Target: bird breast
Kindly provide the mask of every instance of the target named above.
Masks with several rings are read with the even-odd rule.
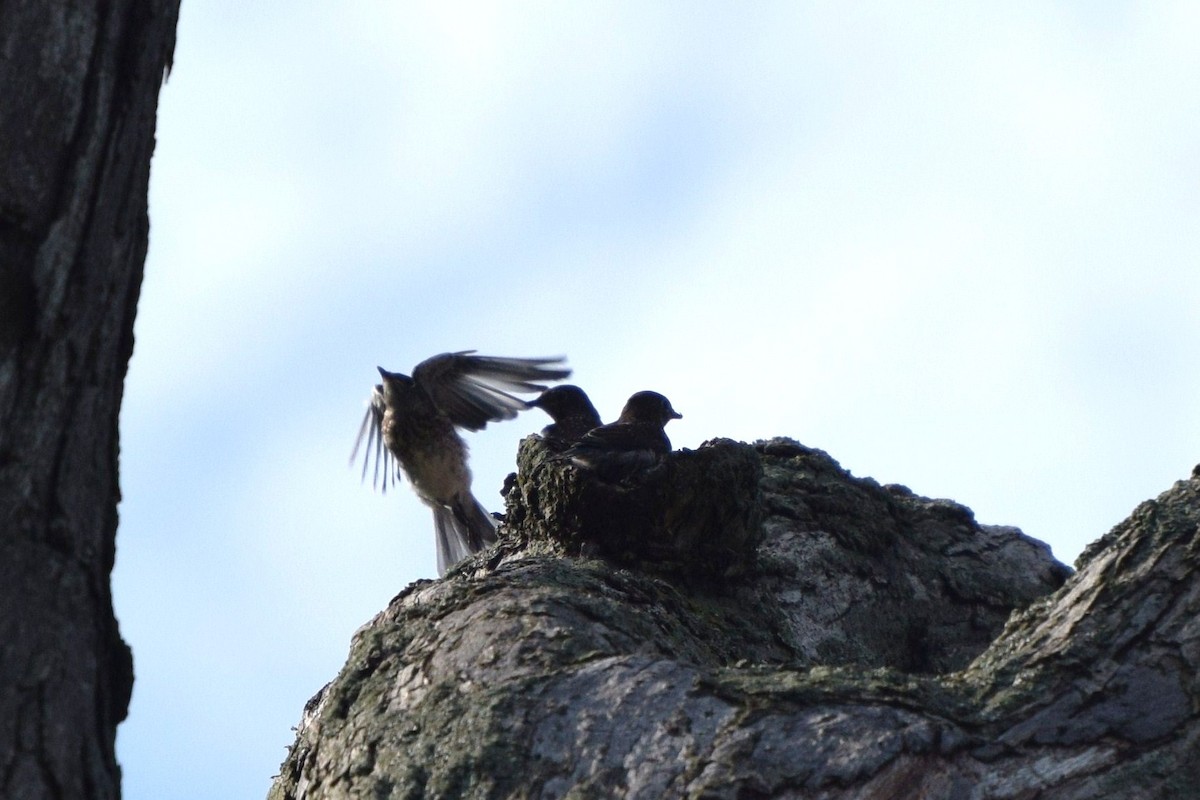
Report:
[[[432,506],[451,506],[455,499],[470,491],[471,474],[467,465],[467,445],[448,421],[438,418],[400,418],[388,413],[383,426],[385,443],[397,458],[405,474],[422,500]]]

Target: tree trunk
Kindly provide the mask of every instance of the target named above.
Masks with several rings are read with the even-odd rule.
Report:
[[[126,714],[133,678],[131,653],[120,637],[111,603],[110,574],[114,557],[118,499],[118,418],[148,237],[147,192],[158,92],[173,51],[178,0],[112,1],[10,0],[0,4],[0,307],[0,759],[0,796],[8,798],[116,798],[121,791],[114,749],[116,727]]]
[[[1048,549],[1014,529],[978,525],[967,508],[850,476],[825,454],[782,439],[751,446],[719,441],[671,457],[630,485],[599,485],[531,437],[523,443],[499,546],[463,563],[442,581],[413,584],[356,634],[346,666],[306,707],[297,738],[271,791],[271,798],[564,797],[589,798],[1054,798],[1200,798],[1200,473],[1144,505],[1081,556],[1075,575],[1050,557]]]

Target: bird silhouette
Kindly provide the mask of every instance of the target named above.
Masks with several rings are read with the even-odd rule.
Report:
[[[541,434],[543,438],[559,446],[567,446],[575,443],[591,430],[602,425],[602,421],[597,411],[585,392],[576,385],[567,384],[553,387],[545,391],[527,405],[543,409],[554,421],[542,429]]]
[[[617,421],[592,429],[563,454],[576,465],[593,470],[604,480],[613,480],[628,477],[640,468],[653,465],[671,450],[671,443],[663,428],[670,420],[682,418],[665,396],[653,391],[642,391],[630,396]]]
[[[364,481],[370,465],[374,460],[373,484],[385,488],[405,474],[420,499],[433,509],[439,577],[452,565],[496,541],[496,522],[471,493],[472,476],[467,463],[468,447],[457,429],[476,431],[484,428],[488,422],[511,419],[530,406],[513,394],[545,391],[544,381],[560,380],[570,375],[570,369],[561,366],[563,358],[510,358],[479,356],[473,350],[439,354],[419,363],[409,376],[378,368],[383,382],[375,386],[350,459],[356,461],[361,444],[366,441],[362,473]]]

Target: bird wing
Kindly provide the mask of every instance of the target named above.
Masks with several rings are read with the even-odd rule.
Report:
[[[597,428],[589,432],[573,446],[565,451],[564,456],[576,465],[593,471],[601,480],[611,482],[623,480],[630,477],[639,470],[655,465],[670,448],[669,441],[660,427],[646,423],[621,423],[617,422]]]
[[[350,459],[351,465],[356,461],[360,447],[366,438],[367,444],[363,457],[362,477],[364,481],[370,464],[374,460],[373,487],[380,488],[382,471],[382,490],[385,494],[390,481],[393,486],[400,479],[400,468],[388,448],[384,445],[382,426],[385,408],[382,385],[376,385],[361,424]]]
[[[484,428],[488,422],[510,419],[529,406],[513,394],[545,391],[544,381],[560,380],[570,375],[570,369],[561,366],[563,357],[543,358],[510,358],[477,356],[473,350],[439,354],[422,362],[413,370],[413,379],[426,393],[437,407],[457,426],[474,431]]]
[[[661,427],[648,423],[637,422],[631,423],[616,422],[592,429],[567,451],[567,455],[572,457],[578,461],[589,462],[597,458],[609,458],[618,457],[622,454],[637,454],[640,459],[643,455],[651,462],[658,456],[670,451],[670,443]]]

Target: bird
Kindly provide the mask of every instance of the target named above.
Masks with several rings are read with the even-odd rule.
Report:
[[[626,403],[617,421],[592,429],[562,455],[577,465],[594,471],[604,480],[616,480],[630,476],[639,469],[656,463],[672,449],[664,428],[670,420],[682,418],[665,396],[653,391],[641,391],[632,395]]]
[[[534,400],[528,402],[528,406],[543,409],[554,421],[542,429],[541,436],[548,441],[559,446],[568,446],[578,441],[589,431],[602,425],[600,416],[585,392],[576,385],[566,384],[552,387],[541,394]]]
[[[362,470],[363,480],[374,459],[373,485],[384,489],[406,475],[419,499],[433,509],[439,577],[457,562],[496,541],[496,522],[471,493],[472,476],[467,463],[468,447],[457,429],[479,431],[489,422],[511,419],[530,406],[513,393],[542,392],[547,388],[543,382],[561,380],[572,372],[562,365],[564,358],[506,358],[475,355],[474,350],[438,354],[417,364],[410,376],[377,367],[383,383],[375,385],[351,455],[351,464],[356,460],[361,445],[367,441]]]

